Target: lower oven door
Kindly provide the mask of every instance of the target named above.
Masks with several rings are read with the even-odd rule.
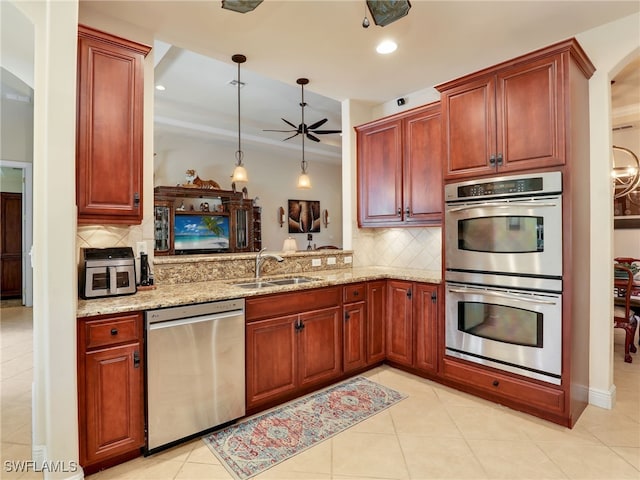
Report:
[[[478,286],[460,283],[446,282],[446,354],[559,385],[561,381],[562,357],[562,297],[560,293],[544,293],[508,288]]]

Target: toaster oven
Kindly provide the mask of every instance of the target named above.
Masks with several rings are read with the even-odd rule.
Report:
[[[131,247],[116,247],[112,248],[81,248],[81,263],[80,296],[85,299],[134,294],[137,290],[136,284],[135,261],[134,255]]]

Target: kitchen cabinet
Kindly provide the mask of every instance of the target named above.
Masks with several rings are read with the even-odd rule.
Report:
[[[141,312],[126,314],[79,318],[77,324],[78,354],[78,395],[80,462],[86,474],[140,455],[145,442],[144,426],[143,345],[143,317]]]
[[[367,326],[366,283],[357,283],[348,285],[343,288],[343,369],[345,373],[359,369],[367,365],[367,352],[366,348],[367,342]]]
[[[438,302],[438,286],[398,280],[388,280],[387,285],[388,299],[386,333],[386,358],[392,363],[416,369],[423,372],[436,374],[437,370],[437,327],[439,315]]]
[[[573,77],[580,75],[589,78],[593,72],[592,66],[575,40],[572,39],[435,87],[441,92],[444,171],[445,180],[460,179],[498,173],[504,173],[565,165],[570,140],[567,136],[571,122],[573,89],[583,87],[574,85]]]
[[[319,386],[328,384],[342,374],[342,333],[341,310],[341,287],[331,287],[295,292],[246,298],[246,364],[247,368],[246,385],[246,400],[247,412],[285,401]]]
[[[79,224],[140,224],[143,216],[143,131],[144,59],[151,47],[124,39],[81,25],[78,30],[76,196]]]
[[[441,127],[440,102],[437,102],[406,112],[356,127],[357,137],[358,222],[360,227],[419,226],[440,224],[442,208]]]
[[[371,281],[366,284],[367,290],[366,294],[367,298],[367,326],[366,330],[367,340],[366,344],[367,354],[367,365],[373,365],[379,363],[385,360],[386,356],[386,344],[385,339],[386,334],[387,312],[386,308],[387,302],[387,284],[386,280],[381,280],[377,281]]]

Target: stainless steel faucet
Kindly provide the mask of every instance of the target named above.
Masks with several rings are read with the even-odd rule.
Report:
[[[263,249],[257,254],[255,264],[255,276],[256,280],[260,278],[260,273],[261,267],[264,261],[268,258],[272,258],[281,263],[284,259],[280,256],[275,254],[263,254],[267,248]]]

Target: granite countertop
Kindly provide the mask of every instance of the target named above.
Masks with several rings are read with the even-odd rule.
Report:
[[[172,306],[200,303],[234,298],[238,298],[308,289],[381,279],[393,279],[433,283],[441,283],[441,271],[435,271],[386,267],[356,267],[348,269],[329,270],[308,272],[298,275],[318,279],[308,283],[248,289],[232,285],[237,283],[254,281],[254,278],[245,278],[166,285],[157,285],[157,289],[140,291],[132,295],[87,300],[79,299],[77,307],[77,317],[83,317],[153,309]],[[262,280],[291,277],[295,274],[271,276],[263,277]]]

